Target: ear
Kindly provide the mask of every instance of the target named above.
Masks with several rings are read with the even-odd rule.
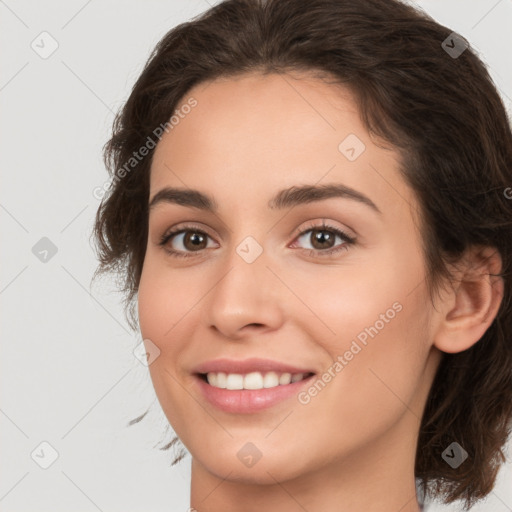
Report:
[[[437,331],[434,337],[434,344],[439,350],[449,353],[455,353],[463,351],[469,348],[479,341],[491,324],[496,316],[504,294],[504,283],[502,278],[498,275],[502,268],[502,260],[498,250],[491,247],[473,246],[467,252],[457,266],[456,276],[458,275],[449,292],[445,293],[440,310],[441,316]]]

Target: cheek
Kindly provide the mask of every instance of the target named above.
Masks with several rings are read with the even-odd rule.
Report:
[[[293,321],[299,321],[312,340],[320,341],[325,340],[334,351],[345,350],[343,340],[349,340],[359,335],[362,342],[370,335],[364,331],[375,324],[379,332],[385,329],[398,315],[404,301],[411,288],[408,283],[414,280],[411,276],[394,274],[394,269],[383,269],[378,266],[368,264],[363,272],[355,268],[334,267],[328,268],[320,268],[315,272],[304,272],[284,274],[286,280],[293,283],[293,291],[300,301],[291,298],[289,307],[286,311],[293,316]]]
[[[165,348],[160,346],[164,340],[176,339],[175,333],[179,328],[182,321],[191,311],[196,301],[193,288],[181,272],[172,272],[154,258],[149,257],[145,261],[140,281],[138,293],[138,307],[139,321],[141,333],[144,338],[154,339],[161,349]]]
[[[163,268],[161,264],[148,257],[145,262],[139,286],[138,297],[138,310],[141,335],[143,339],[148,339],[157,346],[160,351],[158,356],[148,367],[151,378],[156,395],[169,422],[176,431],[183,432],[186,422],[187,395],[183,393],[182,388],[177,382],[181,377],[178,373],[177,363],[180,359],[180,355],[186,348],[189,337],[185,330],[190,321],[194,321],[193,305],[197,302],[189,291],[188,298],[186,282],[178,273],[173,273]],[[176,294],[176,289],[181,291]]]
[[[138,311],[140,328],[143,338],[151,338],[159,339],[166,330],[172,327],[170,314],[165,315],[165,310],[168,309],[169,313],[172,311],[172,305],[168,303],[168,308],[166,306],[170,297],[166,287],[163,283],[163,280],[158,280],[158,272],[151,268],[151,264],[145,263],[141,277],[138,293]]]
[[[328,382],[320,393],[340,417],[332,425],[343,425],[350,430],[357,431],[362,424],[375,425],[375,417],[388,424],[407,408],[404,404],[414,402],[414,395],[421,383],[421,377],[429,351],[428,304],[427,293],[422,281],[422,261],[413,259],[393,266],[377,263],[363,274],[344,272],[314,280],[315,288],[307,292],[308,307],[319,315],[313,323],[308,322],[309,335],[320,344],[331,359],[323,374]],[[322,398],[314,399],[319,407],[326,407]],[[304,284],[302,293],[307,293]],[[353,411],[349,418],[347,411]],[[419,417],[422,411],[416,411]]]
[[[409,294],[409,286],[379,297],[373,296],[365,302],[359,302],[363,297],[358,298],[359,309],[353,304],[345,311],[338,314],[339,320],[334,329],[339,334],[323,347],[339,365],[331,365],[330,372],[335,375],[325,387],[325,403],[321,397],[317,400],[318,414],[327,407],[334,412],[329,431],[342,442],[343,436],[360,436],[368,439],[386,430],[406,414],[412,422],[419,421],[422,413],[420,396],[424,367],[428,354],[427,311],[423,289]]]

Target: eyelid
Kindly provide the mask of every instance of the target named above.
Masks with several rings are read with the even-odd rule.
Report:
[[[289,236],[295,240],[298,236],[303,235],[305,231],[313,229],[320,229],[322,226],[326,229],[335,229],[340,231],[350,240],[355,241],[357,238],[352,229],[347,230],[347,229],[328,224],[325,218],[317,219],[308,222],[306,226],[302,225],[292,231]],[[183,230],[195,230],[203,232],[212,238],[215,238],[209,233],[208,229],[192,221],[190,222],[184,221],[166,230],[160,238],[162,239],[166,237],[171,233],[176,234]]]
[[[170,234],[178,234],[178,232],[198,230],[197,231],[203,232],[212,238],[214,238],[209,232],[208,228],[202,226],[193,222],[186,222],[186,221],[177,224],[171,228],[167,229],[164,233],[160,238],[162,239],[166,237]]]

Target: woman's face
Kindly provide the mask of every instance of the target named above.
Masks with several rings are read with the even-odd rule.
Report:
[[[160,352],[149,367],[156,394],[171,425],[191,453],[197,468],[216,476],[245,482],[274,483],[337,465],[363,469],[371,463],[373,470],[391,465],[413,471],[417,434],[423,409],[441,353],[433,347],[437,315],[428,298],[420,236],[413,217],[418,202],[399,174],[397,153],[375,145],[364,128],[349,92],[308,76],[249,74],[195,86],[182,101],[183,106],[192,96],[197,102],[158,143],[151,167],[149,233],[138,298],[141,332],[150,353]],[[169,230],[187,230],[168,238]],[[202,374],[209,372],[210,385]]]

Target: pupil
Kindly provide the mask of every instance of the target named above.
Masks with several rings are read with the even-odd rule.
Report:
[[[330,241],[328,240],[332,237],[329,234],[325,235],[326,231],[317,231],[315,237],[316,241],[320,242],[320,244],[324,243],[326,241]]]
[[[189,241],[191,241],[193,245],[197,247],[199,245],[202,243],[202,236],[196,233],[189,237]]]

